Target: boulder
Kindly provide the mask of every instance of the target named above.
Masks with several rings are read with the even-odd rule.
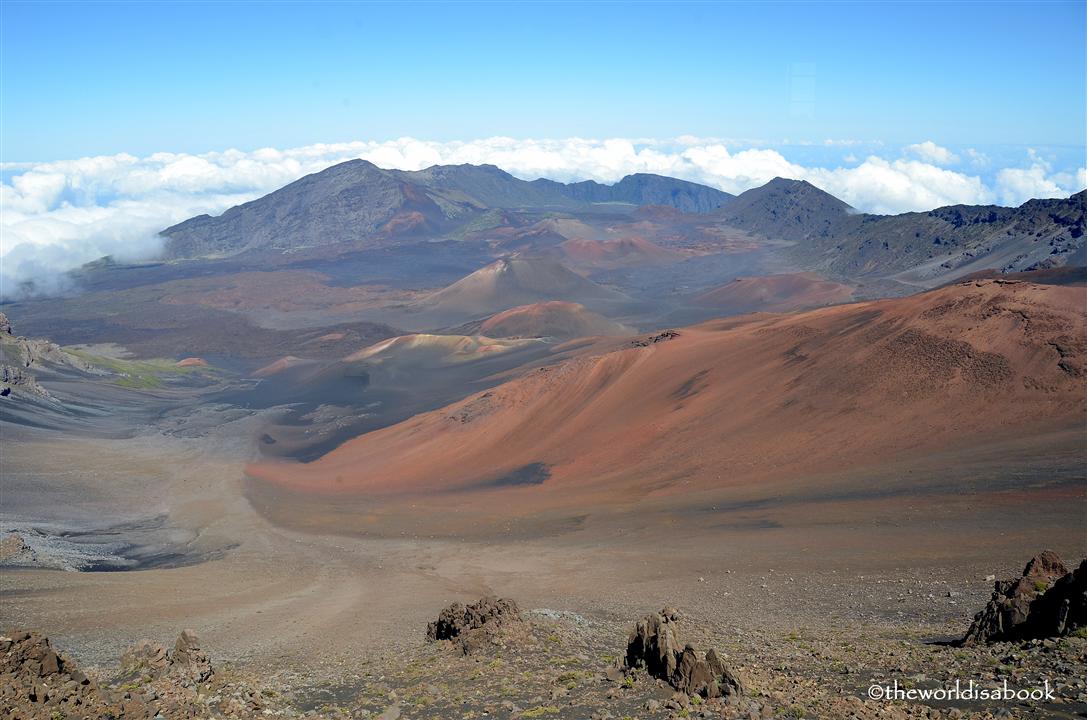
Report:
[[[1031,636],[1037,638],[1058,637],[1067,635],[1083,628],[1087,628],[1087,559],[1084,559],[1075,570],[1056,580],[1050,588],[1032,605],[1027,627]]]
[[[972,624],[959,644],[965,645],[1055,637],[1067,634],[1080,627],[1087,626],[1087,560],[1075,572],[1071,572],[1054,552],[1046,550],[1029,561],[1020,577],[995,582],[993,595],[985,608],[976,615]]]
[[[428,624],[427,633],[428,640],[433,641],[449,640],[458,644],[465,655],[472,654],[494,643],[503,635],[515,629],[524,629],[524,623],[517,605],[512,599],[498,598],[492,596],[483,598],[473,604],[466,606],[460,603],[454,603],[441,611],[437,620]]]
[[[629,669],[643,668],[652,676],[666,681],[682,693],[710,698],[739,695],[744,692],[742,682],[713,649],[703,654],[692,644],[681,641],[679,612],[672,608],[664,608],[658,613],[653,613],[638,621],[628,640],[625,664]]]

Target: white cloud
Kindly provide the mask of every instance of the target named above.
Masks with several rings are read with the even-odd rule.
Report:
[[[1017,205],[1031,198],[1053,198],[1068,197],[1070,187],[1073,191],[1087,188],[1087,167],[1070,172],[1052,173],[1051,165],[1032,149],[1028,151],[1032,164],[1026,168],[1003,168],[996,173],[996,184],[999,202],[1009,205]]]
[[[959,157],[948,149],[940,146],[931,141],[925,141],[920,143],[906,146],[905,150],[926,162],[942,166],[954,164],[959,161]]]
[[[161,152],[143,158],[124,154],[45,163],[2,164],[0,172],[0,296],[19,294],[20,285],[32,280],[40,291],[57,291],[62,272],[107,254],[127,259],[153,258],[162,248],[157,231],[198,213],[216,214],[233,205],[258,197],[302,176],[349,159],[363,158],[387,168],[420,169],[434,164],[491,163],[523,178],[547,177],[563,181],[593,179],[609,183],[634,172],[656,173],[697,181],[736,193],[758,186],[777,176],[806,179],[863,211],[890,213],[929,209],[946,204],[999,202],[1016,205],[1032,197],[1065,196],[1087,186],[1087,169],[1053,173],[1047,162],[1031,154],[1029,167],[998,170],[990,187],[980,177],[940,167],[955,155],[929,141],[912,146],[929,157],[889,160],[875,155],[847,160],[849,167],[808,166],[789,161],[781,151],[728,140],[687,136],[675,139],[518,139],[499,137],[466,142],[436,142],[405,138],[390,141],[321,144],[289,149],[266,148],[248,152],[233,150],[196,155]],[[827,141],[831,144],[850,145],[849,141]]]

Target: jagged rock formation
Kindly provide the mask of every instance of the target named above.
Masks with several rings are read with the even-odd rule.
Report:
[[[169,666],[168,652],[165,646],[147,639],[142,639],[127,649],[121,657],[121,673],[128,676],[145,676],[156,677],[162,674]]]
[[[959,644],[964,645],[1056,637],[1063,636],[1087,625],[1087,559],[1074,571],[1070,571],[1054,552],[1047,550],[1029,560],[1021,577],[996,582],[992,598],[983,610],[977,614],[971,626]]]
[[[666,681],[679,691],[689,695],[698,695],[709,698],[743,694],[744,690],[740,678],[730,669],[712,648],[703,655],[693,644],[683,642],[680,638],[678,626],[680,619],[678,611],[672,608],[664,608],[660,612],[648,615],[637,623],[628,640],[625,664],[630,669],[643,668],[652,676]]]
[[[206,682],[214,673],[209,658],[200,646],[199,639],[195,631],[186,628],[179,635],[175,643],[174,651],[170,659],[172,669],[187,682],[193,684]]]
[[[242,678],[213,676],[208,658],[200,649],[194,633],[188,630],[182,632],[172,652],[148,640],[141,641],[128,650],[122,658],[121,675],[97,681],[52,647],[48,638],[35,631],[17,630],[0,635],[0,720],[75,720],[79,718],[139,720],[189,720],[227,717],[252,720],[282,711],[268,709],[268,698]]]
[[[49,395],[37,382],[34,376],[23,368],[5,364],[0,367],[0,397],[8,397],[14,388],[19,387],[27,392],[45,397]]]
[[[197,634],[193,630],[185,629],[179,634],[172,652],[168,651],[164,646],[147,639],[141,640],[127,650],[122,657],[121,662],[122,673],[128,676],[154,679],[169,674],[179,680],[182,685],[187,686],[207,682],[214,674],[209,657],[201,648]]]
[[[110,703],[99,691],[98,687],[71,660],[55,651],[47,638],[36,632],[26,631],[13,631],[0,636],[0,717],[4,720],[65,717],[97,717],[108,711]]]
[[[525,625],[516,602],[511,599],[491,597],[486,597],[473,604],[466,606],[460,603],[454,603],[442,610],[438,619],[428,624],[427,635],[429,641],[449,640],[459,644],[460,648],[465,655],[472,654],[497,641],[504,635],[525,629]]]

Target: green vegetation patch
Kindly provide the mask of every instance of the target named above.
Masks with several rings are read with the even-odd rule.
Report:
[[[164,379],[168,377],[183,377],[208,373],[212,369],[202,366],[178,366],[174,361],[167,359],[129,360],[95,355],[79,349],[65,348],[64,352],[88,364],[117,376],[115,383],[119,386],[136,389],[156,389],[164,386]]]

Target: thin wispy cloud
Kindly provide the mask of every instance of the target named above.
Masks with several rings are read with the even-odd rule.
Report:
[[[163,249],[159,230],[199,213],[216,214],[233,205],[255,198],[303,176],[349,159],[364,158],[382,167],[415,170],[438,164],[491,163],[525,179],[545,177],[563,181],[591,179],[609,183],[635,172],[655,173],[696,181],[737,194],[779,176],[807,180],[866,212],[895,213],[959,203],[1016,205],[1034,197],[1063,197],[1087,186],[1087,169],[1057,171],[1036,155],[1025,157],[1021,166],[995,170],[987,183],[979,175],[943,166],[956,162],[956,154],[929,141],[903,148],[909,157],[861,156],[854,141],[828,141],[823,145],[851,148],[850,160],[836,167],[796,163],[787,158],[788,147],[741,147],[723,140],[688,137],[673,139],[517,139],[499,137],[465,142],[436,142],[407,138],[390,141],[323,144],[287,149],[233,150],[200,154],[157,153],[142,157],[124,154],[55,162],[0,165],[4,182],[0,185],[0,293],[8,297],[27,292],[56,292],[63,289],[63,272],[108,254],[123,260],[151,259]]]

